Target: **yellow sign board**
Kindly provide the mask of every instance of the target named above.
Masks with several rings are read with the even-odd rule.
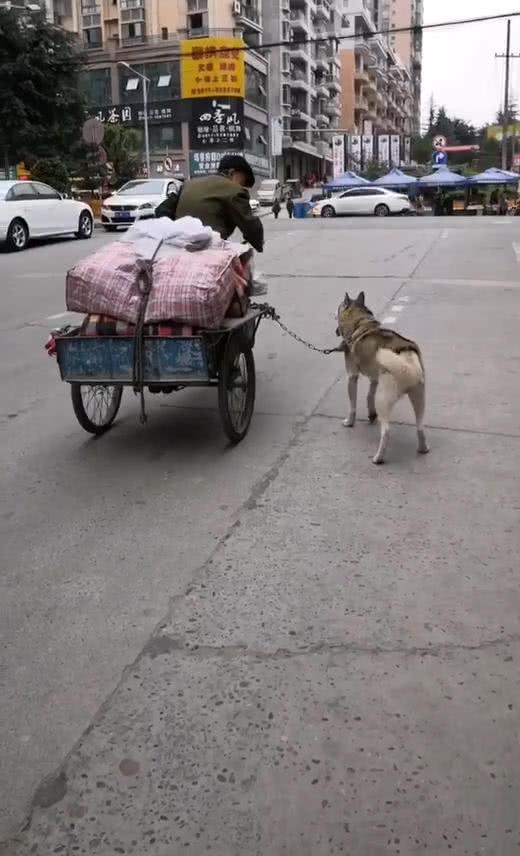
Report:
[[[244,43],[241,38],[198,38],[181,41],[181,97],[186,99],[221,97],[245,97],[245,78]]]
[[[495,125],[486,127],[486,134],[488,138],[496,141],[501,143],[503,136],[503,129],[501,125]],[[513,136],[520,137],[520,124],[513,124],[508,126],[507,131],[507,135],[512,137]]]

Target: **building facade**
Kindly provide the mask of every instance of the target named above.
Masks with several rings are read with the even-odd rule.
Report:
[[[143,82],[127,65],[148,78],[149,128],[152,174],[190,174],[190,145],[189,118],[185,113],[186,106],[180,96],[180,41],[187,38],[240,36],[253,48],[245,53],[246,71],[246,86],[244,106],[244,150],[260,178],[269,174],[268,59],[253,49],[262,41],[262,17],[261,0],[236,0],[108,0],[53,0],[53,16],[56,23],[78,34],[87,52],[88,67],[83,81],[94,114],[107,123],[125,123],[143,132]]]
[[[281,118],[283,125],[282,152],[274,158],[273,169],[280,180],[321,178],[330,173],[332,161],[331,150],[331,131],[339,126],[341,111],[341,87],[340,60],[337,43],[330,37],[338,34],[341,23],[340,0],[263,0],[264,12],[264,36],[266,44],[285,42],[281,47],[273,47],[270,51],[270,114],[273,119]]]
[[[411,26],[422,21],[422,0],[343,0],[341,63],[342,101],[342,128],[354,134],[383,135],[388,134],[406,137],[418,132],[420,126],[421,66],[422,43],[421,36],[412,32],[391,33],[392,29]],[[388,35],[375,34],[382,30],[390,31]]]

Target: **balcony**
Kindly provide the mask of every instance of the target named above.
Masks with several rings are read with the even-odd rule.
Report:
[[[327,78],[327,85],[330,92],[339,93],[342,91],[341,84],[339,78],[333,77]]]
[[[354,110],[365,111],[365,113],[368,109],[368,102],[366,98],[362,96],[361,96],[357,98],[356,98],[354,106]]]
[[[316,2],[314,14],[316,21],[330,22],[331,16],[331,8],[329,0],[316,0]]]
[[[315,118],[316,118],[317,124],[319,128],[325,128],[329,127],[330,123],[330,118],[324,113],[318,113]]]
[[[302,72],[294,71],[291,78],[290,83],[291,88],[295,91],[302,91],[307,93],[310,89],[310,84],[307,76]]]
[[[297,63],[303,63],[308,64],[310,60],[310,53],[308,45],[295,43],[295,44],[290,45],[290,51],[291,61]]]
[[[321,82],[316,82],[316,93],[317,97],[328,99],[329,97],[329,88],[325,83]]]
[[[325,111],[326,115],[332,118],[338,118],[341,114],[341,109],[339,103],[332,101],[325,105]]]
[[[358,67],[356,66],[354,74],[356,82],[362,84],[366,84],[369,82],[369,78],[367,70],[363,67]]]
[[[295,38],[307,37],[310,33],[310,24],[307,15],[302,10],[294,9],[290,11],[290,21]]]
[[[305,109],[297,107],[291,106],[291,121],[296,124],[302,123],[307,124],[311,121],[311,117],[306,108]]]
[[[260,12],[257,5],[253,3],[249,3],[242,0],[241,5],[241,10],[239,14],[235,16],[235,20],[238,25],[243,26],[246,31],[262,32],[262,21]]]

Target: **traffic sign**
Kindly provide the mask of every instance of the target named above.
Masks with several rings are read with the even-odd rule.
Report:
[[[165,171],[170,172],[173,170],[173,159],[168,156],[164,158],[163,165]]]
[[[446,153],[442,151],[436,151],[433,155],[433,162],[436,166],[447,165],[448,157]]]
[[[96,118],[89,118],[84,123],[82,129],[82,135],[85,143],[99,146],[103,140],[104,136],[104,127],[101,121]]]
[[[436,149],[442,149],[446,146],[447,142],[445,137],[442,135],[438,135],[434,138],[433,143],[433,147]]]

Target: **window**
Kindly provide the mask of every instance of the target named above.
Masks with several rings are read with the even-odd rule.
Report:
[[[36,198],[36,194],[32,184],[28,182],[20,182],[12,187],[7,196],[6,199],[11,200],[27,200]]]
[[[162,27],[161,30],[161,36],[162,40],[168,40],[169,34],[168,28],[166,27]]]
[[[188,15],[187,22],[187,26],[189,34],[203,35],[209,33],[208,25],[208,12],[198,12],[193,14]]]
[[[92,27],[94,28],[83,29],[83,37],[84,43],[87,48],[96,48],[102,46],[102,32],[101,27]]]
[[[245,96],[246,100],[258,107],[263,109],[267,109],[267,84],[265,75],[246,63],[245,69],[246,83],[246,89]]]
[[[126,91],[130,92],[131,91],[136,91],[139,87],[140,82],[140,78],[135,77],[137,78],[129,78],[126,83]]]
[[[39,182],[32,182],[34,188],[35,188],[38,199],[55,200],[62,199],[59,193],[49,186]]]
[[[154,62],[147,64],[134,64],[135,70],[146,76],[151,81],[148,85],[148,100],[150,104],[154,102],[164,102],[180,95],[180,77],[179,60],[171,60],[162,62]],[[128,87],[128,81],[137,79],[134,73],[124,67],[120,66],[118,70],[119,78],[120,104],[143,104],[142,83],[135,90]],[[110,103],[111,99],[107,99],[104,103]]]
[[[149,125],[149,139],[151,151],[160,151],[176,149],[182,149],[181,123],[172,123],[172,124],[154,125]]]
[[[86,98],[89,105],[93,107],[100,107],[112,103],[111,88],[111,74],[109,68],[103,68],[84,72],[81,76],[81,89]]]

